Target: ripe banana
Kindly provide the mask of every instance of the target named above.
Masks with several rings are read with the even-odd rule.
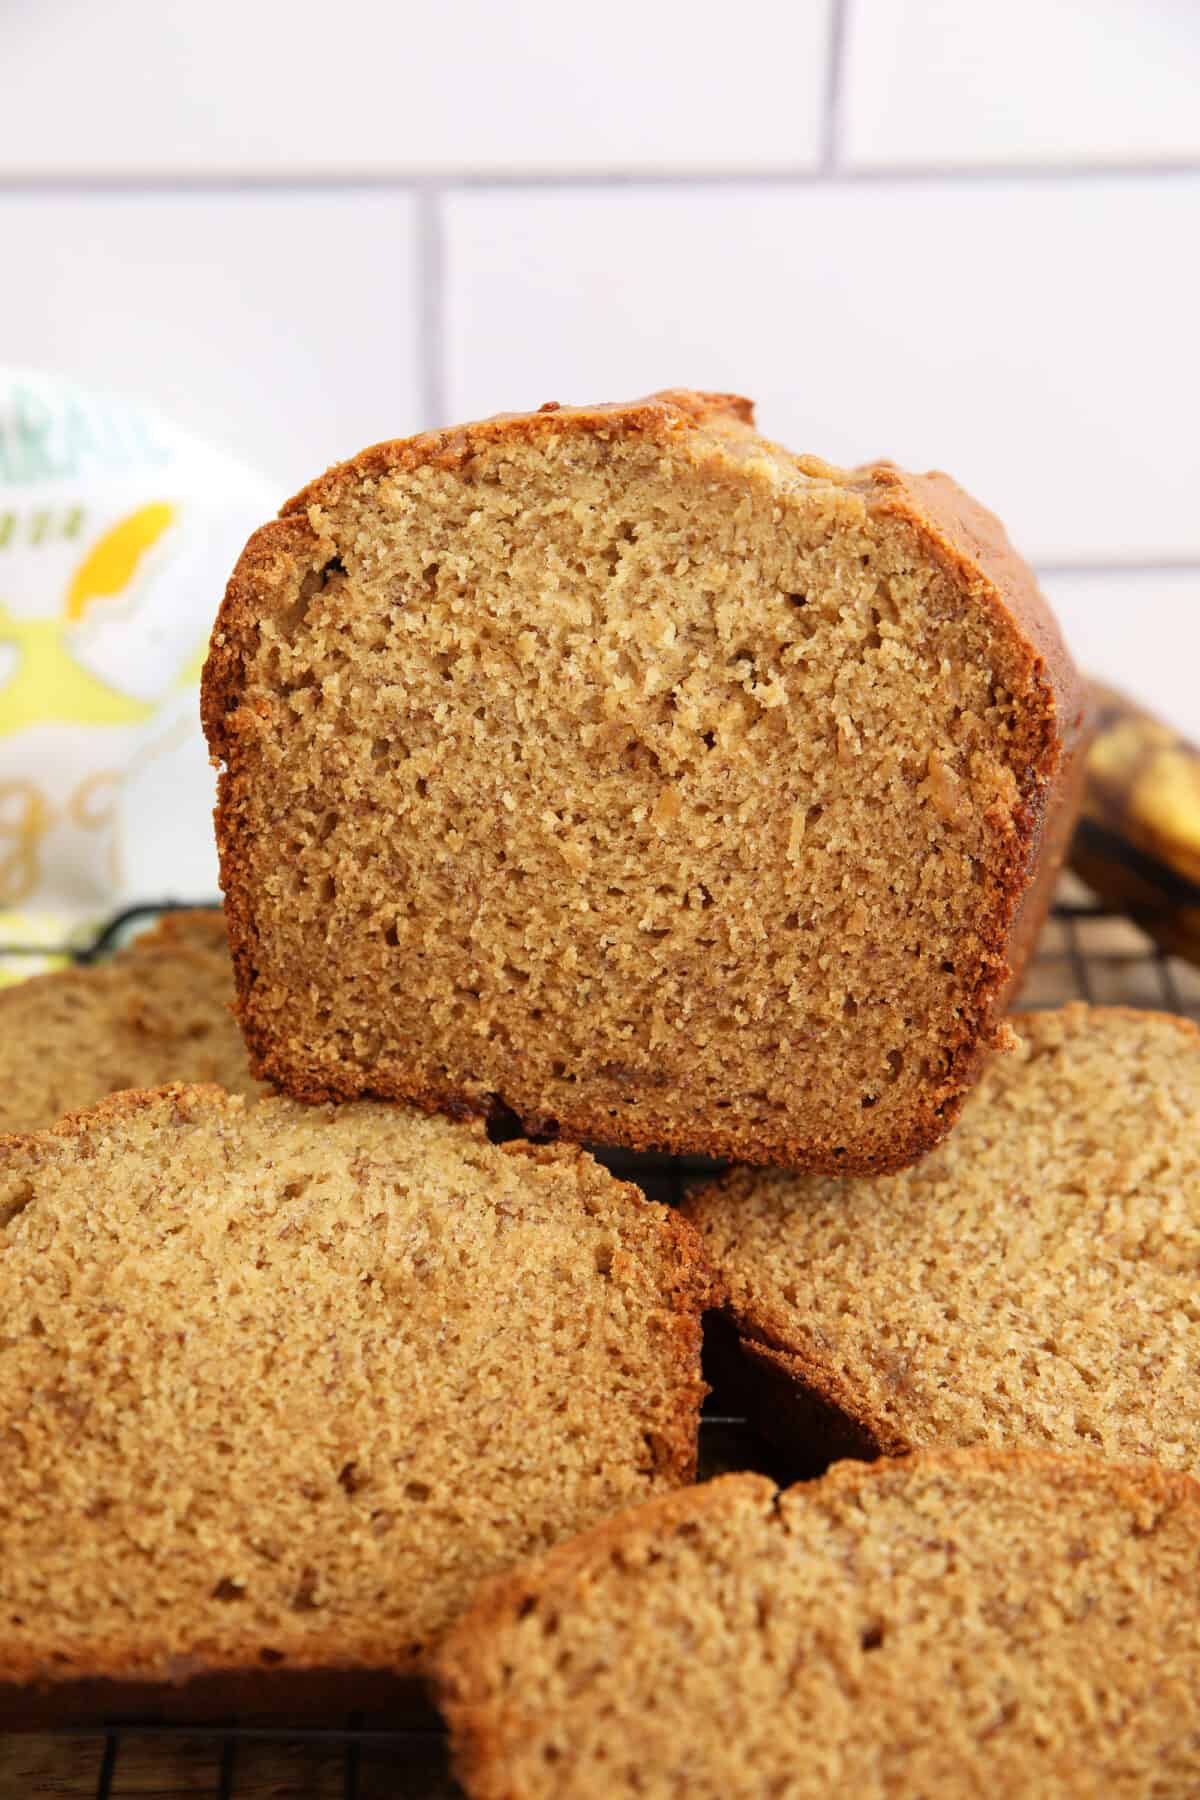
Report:
[[[1097,725],[1087,759],[1084,799],[1069,858],[1070,866],[1108,905],[1128,913],[1163,949],[1200,965],[1200,749],[1118,692],[1094,684]]]

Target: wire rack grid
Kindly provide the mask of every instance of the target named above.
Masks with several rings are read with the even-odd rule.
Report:
[[[407,1724],[355,1714],[336,1721],[261,1725],[226,1718],[201,1727],[152,1725],[134,1720],[49,1733],[0,1735],[0,1800],[52,1795],[62,1800],[254,1800],[451,1800],[459,1793],[447,1770],[443,1735],[431,1722]],[[1065,878],[1022,989],[1020,1005],[1040,1009],[1074,1000],[1167,1010],[1200,1020],[1200,969],[1165,956],[1129,919],[1104,911],[1072,877]],[[721,1409],[719,1393],[701,1425],[702,1471],[754,1466],[782,1476],[777,1455],[757,1437],[742,1416]],[[605,1163],[658,1200],[677,1201],[687,1185],[714,1165],[695,1160],[601,1151]],[[135,908],[109,923],[100,938],[69,953],[78,961],[92,961],[121,942],[161,908]]]

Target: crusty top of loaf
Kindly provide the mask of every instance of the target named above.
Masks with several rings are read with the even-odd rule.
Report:
[[[754,402],[743,396],[672,387],[632,401],[568,407],[551,401],[533,412],[503,412],[487,419],[372,445],[309,483],[281,508],[280,518],[318,517],[347,484],[414,469],[426,463],[452,468],[507,442],[581,431],[595,435],[640,435],[668,440],[690,434],[713,453],[741,462],[749,455],[776,461],[782,478],[834,483],[864,492],[872,509],[906,519],[918,532],[930,551],[986,602],[1003,605],[1044,663],[1055,687],[1063,746],[1069,754],[1084,727],[1087,708],[1087,683],[1070,656],[1057,621],[1030,568],[1014,548],[1001,521],[944,472],[911,473],[884,459],[846,470],[812,455],[795,454],[756,433]]]

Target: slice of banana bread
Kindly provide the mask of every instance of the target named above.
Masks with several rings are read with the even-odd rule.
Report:
[[[1078,1006],[1018,1018],[1019,1052],[994,1060],[948,1141],[916,1168],[892,1178],[844,1181],[741,1170],[691,1197],[685,1208],[727,1288],[750,1401],[768,1427],[803,1455],[903,1453],[930,1444],[1014,1443],[1092,1449],[1117,1459],[1149,1457],[1175,1469],[1200,1469],[1200,1033],[1193,1024],[1167,1015]]]
[[[164,915],[156,927],[103,963],[51,973],[0,990],[0,1132],[35,1131],[120,1089],[154,1086],[173,1081],[212,1082],[250,1097],[269,1091],[251,1075],[244,1044],[232,1014],[233,976],[223,918],[217,913],[190,911]]]
[[[1200,1486],[1188,1478],[1049,1455],[979,1451],[920,1455],[903,1464],[842,1464],[822,1480],[778,1493],[765,1477],[738,1475],[635,1509],[493,1584],[442,1648],[441,1701],[451,1724],[457,1769],[470,1800],[675,1800],[807,1800],[959,1800],[968,1795],[1185,1799],[1200,1792]]]
[[[700,1402],[699,1311],[709,1289],[692,1229],[572,1148],[489,1145],[482,1129],[379,1103],[316,1109],[276,1098],[252,1107],[209,1086],[118,1095],[40,1135],[0,1139],[0,1539],[0,1718],[27,1724],[41,1705],[55,1713],[145,1711],[154,1686],[198,1684],[212,1706],[271,1706],[295,1697],[285,1678],[411,1670],[486,1576],[639,1498],[692,1479]]]
[[[453,1111],[509,1109],[534,1133],[845,1171],[900,1167],[944,1135],[996,1034],[1002,999],[1046,904],[1074,804],[1084,693],[1045,603],[996,522],[942,475],[911,477],[886,464],[849,472],[789,454],[754,435],[748,401],[678,391],[611,408],[548,409],[376,447],[319,479],[251,540],[230,582],[206,667],[202,704],[211,750],[224,764],[217,824],[242,1024],[257,1068],[300,1099],[387,1095]]]

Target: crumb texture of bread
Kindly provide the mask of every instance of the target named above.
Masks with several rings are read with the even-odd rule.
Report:
[[[1094,1452],[1119,1460],[1150,1458],[1176,1470],[1200,1470],[1200,1032],[1189,1022],[1163,1014],[1077,1006],[1013,1018],[1020,1048],[992,1063],[949,1139],[919,1165],[894,1177],[844,1181],[742,1169],[691,1196],[685,1207],[725,1284],[750,1383],[757,1377],[771,1430],[785,1439],[806,1429],[807,1408],[789,1406],[787,1389],[834,1407],[865,1439],[865,1452],[901,1453],[929,1445],[1022,1444]]]
[[[1200,1792],[1200,1638],[1197,1634],[1200,1488],[1188,1478],[1048,1455],[978,1452],[928,1453],[898,1464],[842,1464],[820,1481],[779,1493],[761,1476],[731,1476],[637,1511],[545,1557],[484,1597],[443,1648],[440,1684],[459,1776],[471,1800],[831,1800],[953,1800],[990,1795],[1059,1800],[1186,1800]]]
[[[900,1166],[945,1133],[975,1076],[1061,847],[1083,691],[1031,576],[992,519],[943,476],[911,478],[885,464],[849,472],[785,452],[754,434],[747,402],[674,392],[622,407],[541,411],[375,448],[316,482],[252,539],[232,577],[206,664],[203,707],[210,748],[224,762],[217,830],[243,1025],[256,1065],[299,1099],[381,1094],[436,1107],[511,1108],[531,1133],[845,1171]]]
[[[709,1293],[701,1249],[690,1228],[572,1148],[490,1145],[478,1123],[461,1124],[380,1102],[319,1109],[275,1097],[250,1106],[213,1088],[181,1087],[119,1095],[43,1134],[0,1139],[0,1542],[0,1681],[52,1684],[97,1677],[177,1684],[215,1669],[413,1668],[486,1576],[635,1501],[693,1479],[700,1399],[699,1312]]]
[[[230,1092],[256,1097],[270,1090],[252,1076],[244,1044],[233,1014],[234,984],[224,920],[218,912],[189,911],[165,914],[155,927],[104,962],[50,973],[0,989],[0,1133],[36,1131],[121,1089],[156,1087],[170,1082],[215,1083]]]

